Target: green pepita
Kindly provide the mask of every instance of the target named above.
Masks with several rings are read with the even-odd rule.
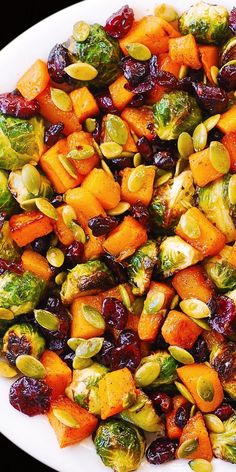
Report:
[[[105,329],[105,322],[100,312],[93,307],[88,305],[83,305],[82,309],[85,320],[92,326],[98,329],[103,330]]]
[[[185,159],[189,159],[188,158],[194,151],[193,142],[192,138],[190,134],[186,132],[183,132],[179,135],[177,145],[180,156]]]
[[[194,218],[187,212],[183,214],[180,219],[180,225],[183,231],[186,236],[192,239],[196,239],[200,237],[201,233],[201,231],[198,223],[195,218]]]
[[[100,146],[101,151],[104,157],[105,157],[108,159],[112,159],[117,157],[121,155],[122,151],[122,146],[115,142],[111,141],[103,143]]]
[[[31,199],[27,200],[26,200],[20,204],[21,208],[25,210],[26,211],[34,210],[37,209],[36,204],[36,198]]]
[[[191,418],[196,414],[197,408],[195,404],[193,405],[192,406],[190,412],[190,418]]]
[[[185,170],[188,165],[188,160],[184,158],[179,158],[177,162],[174,176],[178,176],[179,175]]]
[[[30,164],[27,164],[23,166],[22,171],[22,179],[23,183],[28,191],[30,193],[36,196],[39,194],[41,183],[41,178],[40,174],[36,168],[36,167]]]
[[[79,147],[79,149],[73,149],[67,154],[67,158],[69,158],[75,160],[84,160],[92,157],[95,153],[93,146],[84,144],[86,145],[84,145]]]
[[[217,124],[221,116],[220,114],[216,114],[216,115],[210,117],[203,122],[206,128],[207,132],[211,131]]]
[[[60,89],[55,88],[51,88],[50,90],[51,96],[52,101],[56,107],[62,111],[67,112],[71,111],[72,109],[72,102],[70,97],[67,93]]]
[[[229,202],[230,200],[231,205],[235,205],[236,203],[236,174],[235,174],[231,176],[229,181],[228,192]]]
[[[138,140],[139,139],[135,132],[131,129],[130,132],[133,139],[136,144]]]
[[[83,359],[75,356],[73,360],[73,369],[81,370],[91,366],[93,363],[92,359]]]
[[[190,298],[188,299],[182,300],[180,303],[180,307],[183,312],[192,318],[198,319],[205,318],[210,316],[210,310],[206,303],[198,299],[194,298]]]
[[[87,132],[92,133],[95,131],[97,122],[96,123],[96,119],[92,118],[87,118],[85,121],[85,127]]]
[[[198,438],[193,438],[195,439],[190,439],[183,442],[179,448],[177,454],[179,459],[187,458],[189,455],[193,453],[197,449],[199,445],[199,441]]]
[[[95,337],[87,340],[82,340],[76,350],[76,356],[85,359],[90,358],[94,356],[101,350],[103,343],[104,338],[99,337]]]
[[[217,77],[219,73],[219,68],[216,66],[211,66],[210,70],[211,76],[212,79],[215,85],[218,85],[218,81]]]
[[[120,284],[119,287],[120,294],[122,299],[122,301],[126,308],[129,309],[131,308],[131,302],[130,297],[126,288],[124,285]]]
[[[71,177],[75,179],[77,178],[77,174],[73,165],[68,158],[64,155],[59,153],[58,156],[58,158],[60,162],[64,168]]]
[[[135,153],[133,157],[133,163],[134,167],[139,167],[137,166],[141,165],[142,159],[142,157],[140,153]]]
[[[172,310],[174,309],[178,306],[179,302],[179,297],[177,293],[173,298],[170,305],[170,309]]]
[[[109,167],[105,161],[106,160],[101,159],[101,166],[105,172],[113,178],[114,178],[114,177]]]
[[[68,339],[67,343],[71,350],[76,351],[77,347],[80,345],[83,340],[82,338],[71,338],[69,339]]]
[[[16,359],[16,366],[20,371],[23,375],[37,379],[40,379],[45,377],[46,376],[46,372],[45,368],[41,362],[37,359],[34,356],[24,354],[19,356]]]
[[[211,402],[213,400],[214,396],[214,387],[210,379],[204,376],[200,376],[198,379],[197,384],[197,393],[201,399],[207,402]]]
[[[204,459],[195,459],[189,462],[189,464],[190,468],[195,472],[212,472],[213,468],[211,463]]]
[[[207,331],[211,331],[211,327],[208,324],[204,319],[197,319],[190,317],[192,321],[203,329]]]
[[[135,59],[141,61],[145,61],[150,59],[151,57],[151,52],[149,48],[143,44],[141,43],[135,42],[127,45],[126,44],[126,48],[130,56]]]
[[[144,310],[146,313],[151,315],[154,314],[158,313],[162,308],[164,304],[165,298],[165,297],[164,293],[160,292],[158,292],[158,293],[152,296],[148,296],[145,301],[144,304]]]
[[[0,377],[8,378],[12,378],[16,376],[17,375],[17,371],[6,362],[1,360],[0,361]]]
[[[178,14],[174,8],[170,5],[165,3],[160,3],[162,4],[159,4],[155,7],[154,12],[155,16],[158,16],[164,20],[168,22],[170,22],[174,21],[178,19]]]
[[[73,221],[77,219],[77,216],[75,211],[73,207],[69,205],[64,205],[62,209],[62,218],[66,226],[70,228]]]
[[[208,135],[207,134],[207,130],[204,124],[205,123],[200,123],[195,129],[193,133],[193,138],[192,136],[194,149],[197,152],[201,151],[206,148],[207,142]]]
[[[143,186],[145,182],[146,178],[146,169],[144,165],[139,165],[139,166],[135,168],[132,170],[128,179],[128,190],[131,192],[138,192]]]
[[[130,206],[131,205],[127,202],[125,202],[121,201],[116,207],[112,209],[107,211],[107,214],[111,216],[117,216],[122,214],[129,210]]]
[[[80,62],[76,62],[76,63],[71,64],[64,69],[64,70],[68,75],[74,79],[84,81],[90,81],[94,79],[95,79],[98,74],[98,71],[91,65],[87,63]]]
[[[14,315],[12,311],[9,309],[4,308],[0,308],[0,320],[10,320],[14,319]]]
[[[86,235],[84,231],[81,226],[74,222],[72,222],[70,228],[72,230],[75,240],[82,243],[83,244],[85,244],[86,240]]]
[[[35,309],[34,312],[35,318],[38,324],[44,328],[50,331],[56,331],[59,327],[60,323],[58,317],[54,314],[46,310],[40,309]]]
[[[80,425],[76,418],[68,412],[62,409],[58,408],[53,408],[53,413],[56,418],[64,425],[71,428],[76,428],[76,429],[80,428]]]
[[[225,146],[221,143],[217,141],[212,141],[210,144],[209,153],[209,157],[211,164],[214,168],[217,171],[223,174],[224,174],[228,173],[230,166],[230,159],[229,154]]]
[[[213,414],[205,414],[204,417],[205,423],[208,430],[213,433],[223,433],[225,430],[224,425],[220,418]]]
[[[188,390],[184,385],[177,381],[174,382],[177,389],[182,396],[187,399],[190,403],[195,404],[195,401],[191,394]]]
[[[118,144],[122,145],[126,144],[128,137],[128,130],[127,126],[124,122],[120,117],[116,115],[109,114],[107,115],[106,124],[106,128],[110,138],[114,142]]]
[[[142,297],[138,297],[133,303],[131,307],[131,311],[134,315],[139,316],[140,316],[143,310],[144,304],[144,299]]]
[[[193,356],[186,350],[180,347],[176,346],[170,346],[168,349],[172,357],[179,362],[185,365],[193,364],[195,362]]]
[[[61,286],[66,279],[67,277],[67,272],[64,271],[60,272],[60,273],[56,275],[55,279],[55,283],[60,286]]]
[[[132,158],[134,157],[134,153],[132,152],[126,151],[122,151],[121,155],[119,156],[122,157]]]
[[[147,362],[137,369],[134,376],[137,386],[141,387],[145,387],[151,384],[156,380],[160,373],[160,364],[157,362]]]
[[[46,257],[49,263],[50,264],[54,267],[58,267],[57,268],[62,266],[64,262],[64,253],[59,248],[55,247],[50,247],[47,252]]]
[[[140,395],[137,399],[137,401],[129,408],[129,412],[136,413],[137,413],[142,410],[143,406],[144,407],[146,403],[146,398],[145,398],[141,396]]]
[[[159,177],[158,176],[155,180],[155,185],[154,183],[155,188],[159,187],[169,181],[172,177],[172,173],[171,172],[167,172],[165,173]]]
[[[93,139],[93,146],[96,154],[101,158],[103,157],[100,147],[97,142]]]
[[[50,202],[44,198],[36,198],[35,202],[36,206],[40,212],[52,219],[56,220],[58,219],[58,215],[56,210]]]
[[[83,42],[88,38],[90,31],[90,25],[87,23],[83,21],[78,21],[80,22],[75,23],[73,27],[73,36],[75,40],[79,42]]]
[[[187,76],[188,75],[189,67],[185,65],[181,65],[180,67],[179,74],[179,78],[180,80]]]

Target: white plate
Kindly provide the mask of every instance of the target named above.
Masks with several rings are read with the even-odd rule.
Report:
[[[126,3],[133,7],[137,18],[153,12],[153,8],[159,0],[86,0],[88,1],[74,5],[59,12],[42,21],[28,30],[3,49],[0,54],[0,93],[13,90],[18,79],[23,73],[37,58],[46,59],[50,50],[56,43],[64,40],[71,34],[72,26],[75,22],[82,19],[89,22],[99,22],[103,24],[108,16]],[[107,470],[96,453],[91,440],[87,439],[78,445],[60,449],[57,443],[54,432],[48,422],[46,417],[40,416],[30,418],[18,412],[10,406],[8,397],[11,381],[0,379],[0,430],[10,440],[29,454],[59,472],[103,472]],[[159,472],[184,472],[191,471],[186,461],[175,461],[158,467]],[[214,459],[214,472],[232,472],[236,470],[234,465]],[[157,466],[152,466],[144,461],[139,470],[143,472],[155,472]],[[219,1],[230,9],[234,4],[233,0]],[[184,0],[183,5],[186,10],[195,0]],[[168,0],[168,3],[176,7],[179,2]],[[209,3],[216,3],[216,0],[208,0]],[[180,11],[184,8],[180,6]]]

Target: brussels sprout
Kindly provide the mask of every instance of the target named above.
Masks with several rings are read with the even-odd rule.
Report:
[[[191,133],[202,120],[202,114],[195,98],[191,96],[185,91],[172,91],[172,92],[164,94],[160,101],[153,105],[155,129],[159,137],[164,140],[178,139],[179,135],[183,132],[187,132]]]
[[[159,376],[155,380],[155,381],[146,388],[151,389],[156,388],[161,385],[165,385],[172,384],[176,380],[177,376],[176,369],[178,365],[177,361],[166,351],[156,351],[155,353],[145,357],[142,359],[139,367],[148,362],[158,362],[161,368]]]
[[[190,170],[186,170],[179,175],[157,188],[149,208],[152,218],[152,222],[155,228],[171,229],[177,224],[182,214],[186,212],[193,202],[195,190],[193,183],[193,177]]]
[[[7,260],[11,260],[18,259],[20,256],[20,250],[12,238],[10,233],[9,222],[5,221],[1,230],[0,231],[0,258]]]
[[[183,240],[183,239],[178,236],[170,236],[163,240],[160,246],[159,258],[160,260],[160,270],[164,277],[168,277],[172,275],[176,272],[180,270],[188,267],[195,264],[200,261],[203,257],[201,253]]]
[[[232,415],[229,419],[223,422],[224,426],[224,433],[211,433],[210,438],[213,450],[214,456],[223,460],[231,463],[236,464],[236,415]]]
[[[128,409],[123,411],[120,415],[122,419],[127,421],[137,426],[145,431],[150,432],[154,432],[158,433],[158,436],[164,436],[165,429],[161,419],[157,414],[153,406],[152,402],[144,392],[140,391],[140,393],[135,404]]]
[[[179,19],[179,27],[181,34],[185,35],[190,33],[193,34],[196,40],[201,43],[208,44],[222,45],[229,35],[228,12],[224,6],[217,5],[213,5],[203,2],[199,2],[199,3],[190,7]]]
[[[43,121],[40,119],[35,117],[29,120],[24,120],[0,114],[0,169],[13,170],[22,168],[27,163],[32,162],[30,161],[38,162],[44,148],[44,128]]]
[[[15,315],[18,315],[32,311],[37,305],[44,291],[46,284],[46,282],[30,272],[26,271],[21,275],[17,275],[16,273],[6,272],[0,275],[0,306],[4,308],[10,309]]]
[[[23,182],[22,175],[22,170],[17,170],[11,172],[9,176],[8,185],[11,193],[21,206],[24,201],[32,199],[36,197],[42,197],[46,198],[50,200],[53,194],[53,189],[48,179],[43,175],[41,175],[41,183],[39,191],[37,195],[34,195],[28,191],[26,187]]]
[[[233,342],[225,342],[218,345],[214,345],[211,352],[210,357],[210,362],[212,366],[217,372],[219,376],[221,382],[224,389],[231,398],[236,401],[236,344]]]
[[[156,242],[149,240],[137,250],[131,258],[130,263],[128,267],[128,273],[129,281],[133,287],[132,292],[136,295],[143,295],[148,289],[151,280],[153,269],[157,261],[157,255],[158,251]]]
[[[236,270],[235,266],[230,263],[227,256],[227,249],[231,250],[229,246],[226,246],[218,255],[207,259],[204,263],[204,267],[208,275],[212,280],[218,289],[224,291],[230,291],[236,289]]]
[[[235,205],[231,205],[229,200],[228,191],[229,187],[230,175],[226,175],[225,177],[218,179],[210,184],[206,186],[199,189],[198,194],[198,205],[200,210],[204,212],[207,217],[212,223],[216,225],[219,230],[226,236],[228,242],[235,241],[235,226],[233,220],[231,216],[236,210]]]
[[[76,297],[86,295],[95,294],[108,289],[115,284],[114,278],[111,272],[108,268],[105,263],[99,260],[93,260],[87,262],[83,264],[77,264],[69,273],[65,281],[62,286],[61,293],[61,297],[64,304],[70,304]]]
[[[97,363],[93,363],[90,367],[85,368],[81,370],[76,369],[73,373],[73,381],[66,390],[67,396],[80,405],[88,410],[92,413],[97,415],[100,413],[100,409],[98,391],[98,383],[101,379],[109,370],[105,367]]]
[[[2,170],[0,172],[0,212],[4,210],[7,214],[11,214],[14,210],[15,209],[16,203],[8,187],[8,173]]]
[[[69,44],[66,44],[72,54],[74,54],[76,61],[81,61],[90,64],[99,72],[95,79],[88,82],[78,82],[78,85],[83,86],[87,84],[97,89],[107,86],[115,80],[121,72],[119,67],[119,63],[121,58],[121,52],[118,41],[107,35],[107,34],[102,26],[98,24],[95,24],[90,26],[90,32],[88,38],[82,42],[77,42],[74,38],[70,38]]]
[[[137,469],[139,466],[144,455],[145,447],[145,440],[143,435],[139,429],[132,425],[122,420],[108,420],[102,423],[97,430],[94,438],[94,442],[97,454],[99,455],[105,465],[112,468],[115,472],[129,472]]]
[[[31,355],[37,358],[40,357],[45,348],[45,340],[37,330],[37,329],[28,323],[13,324],[5,333],[3,339],[3,352],[10,363],[14,365],[17,357],[20,355],[25,354]]]

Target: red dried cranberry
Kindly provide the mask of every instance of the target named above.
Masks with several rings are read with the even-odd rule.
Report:
[[[7,271],[13,272],[18,274],[22,274],[23,272],[23,266],[21,261],[13,261],[5,260],[0,258],[0,275]]]
[[[162,413],[166,414],[173,410],[173,401],[171,397],[165,393],[157,392],[152,392],[148,394],[149,398],[151,399],[153,404],[155,408],[159,414]]]
[[[77,264],[81,263],[82,261],[84,249],[84,245],[81,242],[75,241],[65,248],[65,264],[68,268],[72,268]]]
[[[47,413],[50,407],[51,393],[51,389],[44,381],[26,377],[21,377],[12,384],[10,388],[9,399],[11,405],[16,409],[25,414],[29,416],[35,416],[35,415]]]
[[[129,105],[131,107],[139,107],[145,104],[146,99],[146,95],[142,93],[138,94],[136,94],[132,100]]]
[[[106,367],[110,367],[111,361],[111,355],[112,351],[114,348],[115,347],[113,342],[111,341],[112,340],[104,339],[102,347],[98,354],[97,353],[96,358],[97,362],[98,362],[106,366]]]
[[[75,356],[75,352],[73,351],[67,346],[63,351],[64,352],[60,353],[60,357],[72,370],[73,365],[73,361]]]
[[[170,90],[177,89],[179,85],[179,81],[178,80],[172,73],[158,69],[157,72],[156,76],[156,80],[157,84]]]
[[[119,347],[113,349],[111,353],[111,366],[112,370],[116,370],[121,369],[125,367],[129,368],[133,373],[140,363],[141,359],[141,354],[139,349],[137,345],[133,345],[129,344],[130,345],[123,345]]]
[[[131,8],[127,5],[125,5],[119,10],[115,13],[112,14],[107,20],[104,28],[107,33],[114,38],[119,39],[123,37],[128,33],[131,28],[134,21],[134,12],[132,8]]]
[[[117,346],[127,345],[131,345],[130,344],[139,346],[140,342],[139,338],[137,334],[134,330],[130,329],[124,329],[120,334],[117,340]]]
[[[92,230],[92,234],[97,237],[100,236],[105,235],[110,232],[117,226],[118,222],[116,218],[111,216],[104,217],[99,215],[100,216],[94,217],[89,219],[88,223],[88,227]]]
[[[5,221],[6,221],[7,217],[7,213],[5,211],[1,211],[3,212],[0,212],[0,232],[2,228]]]
[[[175,155],[168,151],[159,151],[153,155],[153,164],[159,168],[160,169],[168,171],[172,170],[175,168],[177,160]]]
[[[16,359],[19,355],[26,354],[31,354],[31,345],[29,341],[26,336],[17,336],[13,331],[9,333],[7,344],[7,351],[5,355],[7,359],[10,364],[15,365],[16,361]]]
[[[198,101],[201,107],[205,110],[210,114],[214,115],[215,114],[222,113],[226,110],[228,103],[228,97],[226,93],[222,88],[210,86],[200,83],[194,85],[194,90]],[[236,72],[236,67],[235,70]],[[220,82],[219,83],[221,86]]]
[[[229,15],[229,27],[233,34],[235,35],[236,33],[236,7],[233,7]]]
[[[58,195],[60,194],[56,195],[52,198],[51,203],[53,206],[57,207],[61,205],[62,202],[63,204],[63,195]]]
[[[121,330],[123,330],[124,329],[127,322],[128,316],[128,312],[124,304],[119,300],[115,298],[111,297],[108,297],[104,299],[102,307],[102,313],[105,320],[108,326]]]
[[[96,123],[96,127],[92,134],[94,140],[99,144],[100,144],[102,129],[101,121],[98,121],[97,119]]]
[[[36,115],[39,111],[39,106],[36,100],[28,100],[21,96],[10,93],[5,93],[0,95],[0,112],[11,116],[23,119],[28,119]]]
[[[133,167],[133,158],[131,157],[123,157],[121,158],[115,158],[111,160],[109,160],[109,164],[111,168],[113,171],[118,170],[122,170],[128,167]]]
[[[37,238],[31,243],[32,249],[42,255],[45,255],[50,246],[50,236],[52,235],[48,235],[46,236]]]
[[[214,414],[218,417],[223,421],[225,421],[231,417],[235,412],[235,411],[232,406],[226,403],[222,403],[214,412]]]
[[[148,229],[150,226],[150,217],[149,210],[144,206],[142,202],[139,201],[133,205],[132,206],[130,209],[130,215],[135,219],[143,226]]]
[[[131,85],[135,87],[136,86],[150,76],[150,68],[149,61],[139,61],[134,59],[129,56],[126,56],[122,58],[120,65],[126,79],[129,83]]]
[[[235,305],[232,299],[231,299],[225,295],[218,295],[218,296],[210,300],[209,306],[211,311],[211,316],[209,320],[209,323],[212,328],[219,333],[228,336],[233,335],[236,328],[236,310]]]
[[[112,98],[108,90],[104,92],[97,95],[96,96],[96,101],[101,112],[106,114],[107,113],[115,114],[119,112],[118,111],[114,105],[112,99]]]
[[[191,405],[188,403],[184,405],[179,407],[175,415],[174,422],[176,426],[182,429],[184,428],[184,427],[187,423],[190,417],[190,415]]]
[[[71,57],[69,52],[67,48],[66,48],[61,44],[56,44],[52,49],[49,54],[47,66],[48,66],[48,71],[51,78],[54,82],[59,83],[67,82],[71,83],[71,79],[68,75],[64,70],[67,66],[71,64]]]
[[[112,272],[116,279],[117,283],[125,283],[127,280],[128,279],[126,267],[124,264],[124,263],[116,261],[113,256],[107,253],[105,253],[102,255],[102,259],[106,264]]]
[[[151,142],[153,150],[153,154],[154,154],[160,151],[167,151],[173,153],[175,156],[177,153],[177,141],[175,140],[165,141],[167,140],[161,140],[157,135],[151,139],[153,140],[149,141]]]
[[[64,124],[61,122],[56,123],[58,124],[54,124],[48,127],[45,132],[44,139],[45,144],[46,144],[50,147],[54,145],[58,140],[60,137],[61,133],[62,133],[64,128]]]
[[[155,82],[150,78],[152,77],[146,77],[146,79],[142,82],[135,86],[128,83],[125,84],[124,87],[126,89],[137,95],[144,94],[145,94],[151,91],[153,88],[155,84]]]
[[[144,136],[140,137],[142,138],[139,138],[136,144],[138,151],[146,162],[148,163],[152,163],[153,153],[152,145],[151,144],[148,139]]]
[[[222,67],[217,77],[219,85],[225,90],[229,92],[230,91],[234,91],[236,88],[236,69],[235,64],[227,64],[223,67]]]
[[[162,464],[171,460],[175,459],[175,452],[177,448],[177,446],[176,442],[167,438],[158,437],[155,441],[154,440],[146,450],[146,457],[148,462],[152,464]]]
[[[210,355],[206,342],[202,336],[199,336],[198,338],[189,352],[193,355],[195,362],[200,363],[201,363],[205,362],[209,360],[209,353]]]

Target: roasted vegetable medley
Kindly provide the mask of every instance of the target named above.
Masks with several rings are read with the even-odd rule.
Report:
[[[158,4],[153,14],[136,21],[133,9],[126,5],[107,19],[105,25],[85,23],[82,18],[75,23],[70,37],[50,51],[47,62],[38,59],[19,79],[14,91],[0,94],[0,375],[15,381],[10,385],[9,401],[12,407],[29,416],[46,414],[61,447],[70,446],[91,435],[97,452],[104,464],[117,472],[128,472],[138,469],[145,455],[150,464],[160,464],[179,458],[187,459],[190,468],[196,472],[212,472],[212,456],[236,464],[236,21],[236,7],[230,13],[222,6],[199,2],[180,15],[168,4]]]

